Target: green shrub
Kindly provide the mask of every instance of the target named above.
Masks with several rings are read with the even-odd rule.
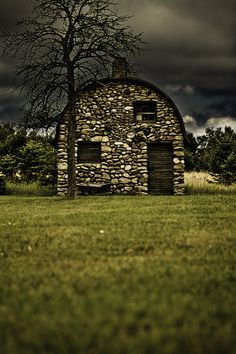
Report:
[[[39,181],[42,186],[54,186],[56,183],[57,170],[56,157],[56,149],[54,146],[52,138],[38,135],[34,132],[28,133],[25,131],[19,130],[15,127],[9,127],[9,125],[0,126],[0,172],[7,177],[8,180],[18,182],[18,181],[30,183],[31,182]]]

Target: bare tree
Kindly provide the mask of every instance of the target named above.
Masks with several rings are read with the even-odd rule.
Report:
[[[141,42],[141,34],[135,34],[132,28],[126,24],[129,17],[118,15],[115,3],[111,0],[31,0],[33,10],[32,17],[19,21],[15,32],[7,31],[2,31],[1,36],[3,40],[3,56],[19,56],[19,64],[16,69],[16,77],[21,79],[20,85],[24,90],[26,101],[24,121],[28,127],[36,127],[49,126],[57,121],[66,107],[68,122],[68,197],[74,198],[76,194],[76,173],[75,169],[76,163],[75,159],[76,127],[75,100],[79,100],[80,92],[87,81],[96,79],[108,71],[111,61],[118,56],[134,55],[139,51]]]

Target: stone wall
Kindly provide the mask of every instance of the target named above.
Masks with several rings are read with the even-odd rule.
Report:
[[[184,188],[184,149],[182,129],[178,113],[173,105],[163,94],[140,83],[130,83],[128,80],[124,82],[115,81],[97,86],[88,88],[82,95],[76,106],[77,118],[77,136],[79,141],[101,142],[101,163],[89,164],[77,164],[77,184],[92,183],[112,183],[112,192],[118,194],[122,193],[137,194],[148,194],[148,186],[147,149],[147,143],[156,141],[171,142],[173,147],[174,190],[174,194],[183,194]],[[60,124],[58,147],[58,195],[66,194],[67,178],[67,154],[66,143],[67,137],[66,122]],[[157,120],[153,123],[136,122],[134,117],[133,102],[138,101],[153,101],[157,101]]]

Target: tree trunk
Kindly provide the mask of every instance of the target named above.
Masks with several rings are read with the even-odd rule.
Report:
[[[74,107],[70,107],[69,109],[68,116],[68,138],[67,142],[68,174],[68,175],[67,197],[73,199],[76,197],[76,162],[75,155],[76,133],[76,122],[75,111]]]
[[[77,193],[76,180],[76,159],[75,155],[76,133],[76,125],[75,102],[75,94],[74,75],[73,68],[69,67],[68,70],[68,125],[67,148],[68,170],[68,178],[67,193],[67,197],[73,199],[75,198]]]

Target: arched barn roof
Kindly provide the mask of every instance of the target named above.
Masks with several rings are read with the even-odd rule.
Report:
[[[124,83],[140,85],[150,89],[156,92],[164,97],[174,108],[178,118],[184,138],[185,145],[189,144],[188,143],[188,140],[186,136],[185,125],[184,127],[183,119],[175,103],[174,102],[164,91],[153,84],[145,80],[139,78],[131,77],[127,77],[123,78],[106,78],[95,81],[90,82],[84,85],[82,92],[85,91],[101,86],[112,83],[117,83],[126,84]]]

